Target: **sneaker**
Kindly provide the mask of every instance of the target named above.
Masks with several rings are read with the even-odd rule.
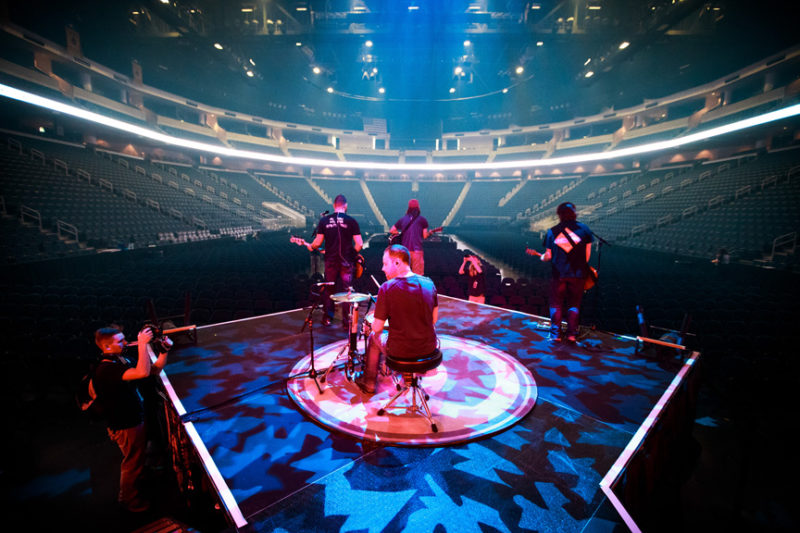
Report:
[[[577,342],[576,336],[574,335],[568,335],[567,338],[567,342],[571,344],[576,344]]]
[[[552,343],[557,343],[561,342],[561,336],[557,334],[549,333],[546,340]]]
[[[322,320],[322,325],[324,326],[328,326],[331,324],[331,320],[329,317],[325,316]]]

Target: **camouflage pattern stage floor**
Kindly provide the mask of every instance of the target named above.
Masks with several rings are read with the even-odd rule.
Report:
[[[604,528],[618,522],[597,485],[676,374],[679,365],[636,354],[632,339],[594,331],[577,346],[548,343],[539,317],[440,296],[439,333],[487,345],[514,357],[534,376],[537,396],[534,408],[516,424],[492,436],[461,444],[415,448],[384,446],[327,429],[305,416],[287,394],[286,380],[299,360],[310,352],[309,331],[300,332],[307,313],[301,310],[199,328],[196,345],[181,346],[173,352],[166,376],[180,401],[176,407],[186,421],[191,421],[231,495],[241,519],[255,531],[485,531],[487,526],[498,531],[552,530],[581,531],[590,524]],[[343,331],[338,324],[313,327],[315,349],[343,340]]]

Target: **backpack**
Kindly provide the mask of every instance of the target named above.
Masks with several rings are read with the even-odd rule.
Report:
[[[96,402],[97,396],[93,384],[93,379],[96,368],[93,364],[90,369],[79,381],[75,395],[75,400],[77,405],[83,412],[87,412],[92,419],[102,419],[102,410],[98,402]]]

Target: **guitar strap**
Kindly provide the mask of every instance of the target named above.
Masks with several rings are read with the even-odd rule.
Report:
[[[398,239],[398,243],[396,244],[402,244],[402,234],[406,232],[411,226],[414,222],[417,219],[418,215],[414,215],[411,219],[403,228],[403,229],[398,232],[399,233],[392,238],[394,238]]]
[[[576,250],[577,246],[577,245],[571,236],[571,233],[565,225],[564,227],[565,231],[562,232],[573,247],[572,251],[571,252]],[[587,270],[587,275],[591,276],[592,275],[591,268],[588,264],[586,264]]]
[[[413,224],[419,215],[414,215],[409,222],[405,227],[401,233],[402,233],[408,230]]]

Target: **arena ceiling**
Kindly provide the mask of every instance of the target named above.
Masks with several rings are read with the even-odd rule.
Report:
[[[404,137],[436,138],[444,131],[469,131],[562,120],[625,107],[711,81],[800,42],[794,24],[793,2],[770,0],[757,3],[728,0],[543,0],[537,1],[375,0],[178,0],[49,2],[8,0],[4,15],[13,23],[63,45],[67,24],[79,32],[84,56],[129,75],[133,59],[141,64],[146,84],[216,106],[289,121],[348,128],[367,118],[384,118],[396,144]]]

